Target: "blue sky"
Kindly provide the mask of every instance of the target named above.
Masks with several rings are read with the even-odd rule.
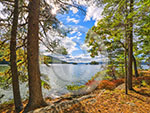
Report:
[[[65,56],[59,55],[55,55],[53,56],[60,58],[58,59],[64,60],[70,62],[85,62],[98,61],[102,61],[102,57],[101,55],[94,58],[92,58],[90,57],[90,53],[87,52],[88,49],[90,49],[85,42],[85,39],[87,31],[93,26],[102,18],[101,14],[102,10],[102,8],[96,7],[96,5],[95,4],[91,4],[87,6],[85,5],[86,4],[82,5],[86,12],[87,13],[84,13],[76,8],[74,7],[70,7],[70,10],[65,14],[60,14],[56,12],[59,11],[59,6],[54,6],[54,7],[51,11],[51,13],[56,15],[57,19],[62,23],[61,25],[62,29],[65,28],[69,28],[73,30],[69,33],[68,33],[66,37],[61,39],[60,37],[54,37],[60,39],[63,46],[67,49],[68,53],[69,54]],[[44,54],[48,55],[51,53],[45,53]],[[53,36],[52,38],[54,38]]]
[[[71,32],[66,35],[70,38],[75,37],[77,37],[71,40],[73,41],[77,44],[76,45],[75,47],[79,49],[71,52],[72,56],[76,56],[82,54],[83,52],[82,48],[80,46],[84,44],[85,43],[85,39],[87,31],[95,24],[95,20],[87,21],[84,20],[86,15],[81,12],[83,11],[78,10],[77,12],[73,12],[73,10],[70,10],[68,13],[63,15],[59,14],[57,16],[58,19],[62,22],[65,27],[68,27],[77,28]],[[85,50],[84,53],[86,52]]]

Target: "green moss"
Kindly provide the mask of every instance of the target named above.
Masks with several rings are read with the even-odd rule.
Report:
[[[113,78],[112,77],[107,75],[107,76],[104,77],[103,80],[113,80]]]
[[[0,72],[4,72],[9,69],[9,66],[0,66]]]
[[[141,85],[145,87],[148,86],[148,85],[145,80],[142,80],[142,81]]]
[[[14,104],[14,100],[10,100],[5,102],[1,104],[0,103],[0,108],[4,108],[4,107],[9,105]]]
[[[41,79],[41,84],[44,89],[50,90],[51,88],[51,87],[46,81],[42,80]]]
[[[77,86],[79,85],[67,85],[67,89],[70,90],[77,90],[85,87],[85,85]]]

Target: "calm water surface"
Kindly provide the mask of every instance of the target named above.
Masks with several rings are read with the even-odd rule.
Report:
[[[41,78],[44,80],[46,79],[50,85],[51,86],[51,90],[43,89],[43,93],[44,97],[50,96],[49,97],[55,98],[61,95],[70,92],[66,89],[66,85],[76,84],[83,84],[87,82],[91,77],[101,70],[101,65],[82,65],[64,64],[51,64],[50,67],[47,66],[43,64],[40,67],[41,72],[44,76]],[[0,95],[4,94],[5,95],[0,101],[0,103],[4,103],[2,102],[13,99],[12,90],[11,86],[10,88],[6,90],[0,89]],[[22,98],[24,98],[28,97],[28,90],[27,83],[24,83],[20,85],[21,94]]]
[[[50,67],[47,66],[43,64],[40,67],[41,74],[44,75],[41,79],[44,80],[48,80],[46,81],[50,84],[51,88],[50,90],[44,89],[43,90],[42,88],[44,97],[50,97],[55,98],[60,96],[69,92],[66,88],[66,85],[73,85],[71,84],[80,85],[85,84],[88,80],[98,72],[100,71],[102,66],[100,65],[82,65],[64,64],[51,64]],[[3,93],[5,95],[0,101],[0,103],[2,103],[6,101],[14,99],[13,98],[12,87],[10,87],[10,88],[6,90],[0,89],[0,97]],[[24,99],[28,97],[28,88],[27,83],[22,83],[21,85],[20,83],[21,97]],[[148,69],[149,67],[145,65],[143,65],[144,70],[145,69]]]

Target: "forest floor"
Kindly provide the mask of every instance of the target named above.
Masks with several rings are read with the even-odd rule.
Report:
[[[141,77],[134,79],[133,80],[134,91],[129,91],[127,96],[125,93],[125,87],[123,82],[120,86],[120,84],[114,88],[113,85],[112,81],[108,81],[104,80],[103,85],[101,82],[98,86],[94,91],[89,94],[86,95],[73,97],[69,95],[66,95],[59,98],[53,100],[49,98],[46,98],[46,102],[49,103],[49,106],[32,111],[31,113],[150,113],[150,76],[145,76],[147,77]],[[0,113],[14,113],[14,105],[12,104],[4,104],[0,105]],[[113,86],[111,87],[105,87],[104,89],[104,85],[108,84]],[[27,101],[24,101],[23,104],[26,105]]]

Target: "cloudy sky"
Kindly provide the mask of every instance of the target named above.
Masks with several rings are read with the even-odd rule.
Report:
[[[51,36],[52,33],[51,32],[47,32],[48,37],[52,39],[51,40],[55,39],[59,39],[61,41],[61,45],[65,47],[67,49],[68,53],[69,54],[65,56],[59,55],[54,55],[53,56],[57,57],[62,60],[64,60],[70,62],[84,62],[99,61],[103,61],[103,56],[100,55],[94,58],[92,58],[90,57],[90,53],[87,52],[88,49],[90,49],[85,43],[85,37],[88,30],[94,25],[102,18],[101,13],[103,9],[100,7],[98,7],[94,4],[93,4],[92,0],[88,2],[86,2],[83,0],[74,0],[79,3],[86,12],[84,13],[80,10],[74,7],[70,7],[70,9],[68,13],[64,14],[63,15],[58,13],[59,11],[59,7],[61,6],[54,5],[51,0],[46,0],[48,4],[52,6],[51,14],[56,15],[57,19],[62,23],[62,28],[69,28],[73,30],[64,38],[57,36]],[[46,52],[47,48],[43,45],[40,45],[40,50],[42,54],[46,55],[53,55],[50,53],[51,52]],[[4,18],[8,15],[2,14],[0,13],[0,17],[3,18]],[[3,9],[3,6],[0,2],[0,11]],[[69,1],[67,2],[71,4],[71,1]]]
[[[94,58],[92,58],[90,57],[90,53],[87,52],[88,48],[86,43],[85,42],[85,37],[87,32],[92,26],[96,25],[97,21],[101,19],[102,18],[101,14],[102,10],[103,9],[96,6],[96,5],[92,3],[93,4],[87,5],[83,0],[82,2],[80,1],[83,8],[86,12],[87,13],[84,13],[80,10],[74,7],[70,7],[70,9],[68,13],[62,15],[62,14],[57,13],[59,9],[57,6],[54,6],[54,9],[50,12],[55,15],[57,15],[58,20],[60,20],[62,24],[62,27],[71,28],[72,30],[65,38],[55,37],[60,39],[63,46],[67,49],[68,53],[69,54],[65,56],[59,55],[52,55],[62,60],[64,60],[70,62],[83,62],[100,61],[104,61],[104,56],[100,55]],[[46,55],[51,55],[51,53],[45,52],[42,53]],[[44,48],[42,45],[40,49],[41,49],[43,52]],[[49,2],[49,0],[46,1]],[[50,35],[50,34],[51,33],[47,34]]]

